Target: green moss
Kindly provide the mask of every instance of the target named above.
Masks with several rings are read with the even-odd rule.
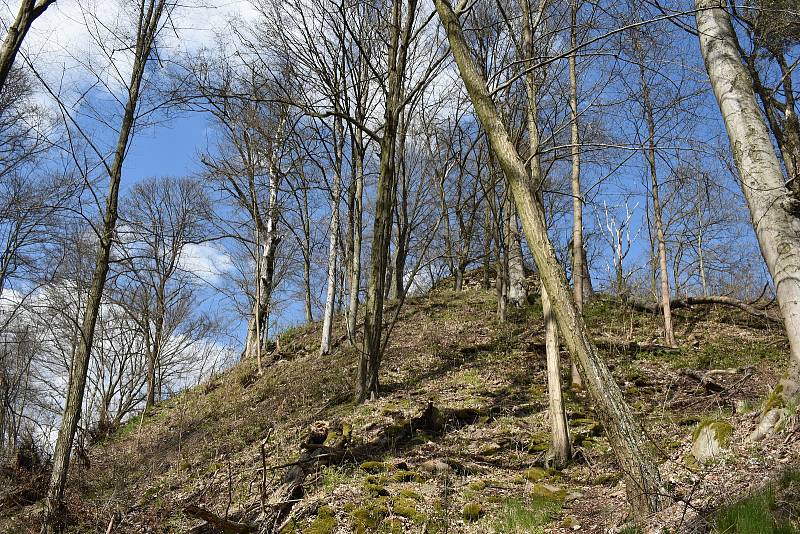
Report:
[[[464,520],[470,522],[474,522],[478,520],[484,514],[484,510],[481,504],[477,502],[470,502],[465,505],[462,511],[462,516]]]
[[[688,453],[683,456],[684,465],[691,471],[696,472],[700,470],[702,466],[700,464],[693,454]]]
[[[399,516],[404,517],[420,524],[426,521],[427,517],[416,509],[416,502],[412,499],[401,497],[399,497],[392,500],[392,509],[393,513]]]
[[[784,403],[783,390],[783,384],[778,384],[772,391],[765,401],[762,413],[765,414],[774,409],[780,409],[785,407]]]
[[[279,534],[296,534],[297,530],[297,525],[295,520],[293,519],[292,519],[281,529]]]
[[[366,492],[370,495],[375,496],[388,496],[389,492],[383,484],[377,483],[373,483],[365,480],[363,487]]]
[[[487,486],[487,483],[483,480],[478,480],[470,483],[468,486],[469,489],[475,491],[480,491],[484,490]]]
[[[416,501],[422,501],[423,499],[422,495],[415,491],[410,489],[401,489],[398,493],[400,496],[408,499],[412,499]]]
[[[538,482],[548,477],[548,473],[545,469],[537,467],[533,467],[524,471],[522,475],[524,479],[525,479],[531,482]]]
[[[389,510],[386,496],[381,498],[369,500],[361,506],[354,509],[351,514],[354,530],[358,534],[369,534],[376,531],[381,523],[389,514]]]
[[[407,482],[422,482],[422,477],[417,473],[412,471],[406,470],[400,470],[389,475],[389,481],[398,483]]]
[[[383,522],[379,531],[382,532],[387,532],[391,534],[401,534],[407,531],[406,530],[405,526],[401,520],[397,518],[386,518]]]
[[[728,445],[731,436],[733,432],[733,428],[731,424],[726,421],[713,419],[707,419],[700,422],[694,430],[692,435],[693,441],[697,440],[702,430],[708,428],[713,432],[716,439],[720,446],[725,447]]]
[[[528,452],[543,452],[549,450],[550,444],[550,436],[545,433],[539,433],[531,436],[531,440],[528,448]]]
[[[537,497],[555,502],[563,502],[566,497],[566,491],[565,489],[545,484],[535,484],[532,490],[532,494]]]
[[[318,511],[317,517],[310,526],[303,530],[303,534],[330,534],[335,531],[338,524],[333,511],[329,506],[322,506]]]

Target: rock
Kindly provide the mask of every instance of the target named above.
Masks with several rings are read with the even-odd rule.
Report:
[[[553,485],[541,483],[543,484],[535,484],[532,491],[533,495],[557,501],[563,501],[566,496],[566,490]]]
[[[425,462],[419,465],[419,469],[426,472],[431,473],[442,473],[447,472],[453,470],[447,463],[440,459],[433,459]]]
[[[474,522],[478,520],[484,513],[483,507],[480,503],[474,502],[470,502],[465,505],[462,512],[462,516],[464,520],[470,522]]]
[[[583,497],[583,493],[577,491],[573,491],[566,495],[565,502],[569,503],[577,500]]]
[[[581,529],[581,525],[578,522],[576,516],[572,515],[567,515],[563,520],[560,527],[575,530]]]
[[[502,450],[502,446],[495,442],[491,442],[484,445],[478,450],[478,454],[482,456],[490,456],[494,455],[498,453]]]
[[[747,438],[748,442],[753,443],[761,440],[775,429],[788,415],[788,411],[783,408],[773,408],[764,414],[756,428]]]
[[[692,455],[701,463],[709,461],[721,455],[727,447],[732,433],[732,427],[728,422],[720,420],[710,420],[699,423],[693,434]]]

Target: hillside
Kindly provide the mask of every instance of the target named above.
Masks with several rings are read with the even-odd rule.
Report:
[[[230,531],[252,524],[266,531],[280,483],[297,464],[303,443],[306,453],[344,444],[342,457],[320,457],[321,469],[309,469],[301,500],[282,503],[281,531],[320,534],[339,532],[601,532],[626,525],[624,489],[603,432],[583,394],[567,393],[567,408],[577,457],[569,467],[557,473],[543,465],[549,440],[542,319],[539,302],[512,311],[505,325],[496,321],[494,294],[474,287],[457,294],[445,287],[406,301],[383,362],[381,399],[357,406],[352,402],[357,353],[345,340],[340,323],[333,337],[338,343],[331,356],[318,356],[319,325],[314,324],[282,333],[272,365],[259,377],[253,361],[245,361],[210,381],[163,402],[144,417],[136,417],[89,451],[88,461],[74,463],[68,505],[73,532],[105,532],[114,516],[113,532],[216,532],[197,516],[206,511],[236,523]],[[782,498],[800,490],[800,439],[796,427],[751,446],[743,443],[784,363],[788,346],[780,328],[736,309],[700,307],[675,311],[679,351],[658,346],[659,317],[600,298],[585,310],[593,336],[656,447],[671,491],[686,498],[667,513],[676,531],[775,532],[792,532],[800,511],[797,500]],[[691,456],[692,432],[710,420],[731,424],[727,451],[718,459],[702,465]],[[36,532],[40,502],[23,507],[8,507],[0,524],[5,532]],[[755,495],[744,504],[768,513],[755,531],[726,528],[737,514],[719,507]],[[570,363],[564,352],[564,376]]]

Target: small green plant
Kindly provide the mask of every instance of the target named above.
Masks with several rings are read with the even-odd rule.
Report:
[[[799,534],[800,530],[785,517],[797,516],[798,508],[785,498],[777,498],[778,493],[785,493],[789,496],[795,495],[800,484],[800,472],[790,472],[786,473],[775,483],[748,497],[724,507],[716,512],[714,520],[715,532],[729,534]],[[780,509],[788,503],[793,509]]]
[[[524,532],[537,533],[544,532],[544,526],[554,520],[560,509],[560,505],[552,500],[540,497],[534,497],[526,505],[517,500],[504,501],[501,509],[494,522],[494,529],[499,533],[513,533]]]

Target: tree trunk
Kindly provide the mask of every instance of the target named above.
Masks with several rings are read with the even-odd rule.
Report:
[[[561,468],[571,459],[571,448],[565,408],[563,403],[558,329],[546,287],[542,283],[541,288],[542,309],[545,328],[545,344],[546,350],[548,395],[551,424],[551,446],[548,452],[548,460],[554,467]],[[528,104],[526,108],[526,114],[529,136],[530,183],[538,188],[536,192],[539,210],[544,214],[543,194],[544,176],[539,155],[540,141],[538,126],[538,86],[533,72],[528,72],[525,77]],[[523,27],[523,42],[525,58],[533,58],[535,51],[533,46],[534,22],[530,12],[529,0],[521,0],[520,2],[525,23]],[[540,21],[546,4],[543,0],[535,20]]]
[[[0,49],[0,92],[2,92],[22,43],[28,32],[34,20],[43,14],[48,7],[53,4],[57,0],[22,0],[15,19],[12,24],[8,27],[7,32]]]
[[[403,78],[416,10],[416,0],[408,0],[406,19],[401,29],[401,0],[393,0],[391,11],[391,30],[388,49],[388,70],[383,131],[375,208],[375,216],[369,278],[365,303],[364,334],[364,346],[359,365],[359,391],[357,397],[359,401],[377,397],[379,390],[378,375],[382,349],[383,307],[386,285],[386,275],[391,237],[392,215],[396,179],[395,158],[396,144],[400,113],[402,109]]]
[[[339,228],[339,206],[340,202],[343,161],[344,131],[342,119],[337,117],[334,121],[335,165],[331,205],[331,219],[329,229],[329,248],[326,303],[323,318],[322,337],[320,345],[320,354],[324,355],[330,353],[333,317],[336,292],[336,282]]]
[[[561,369],[557,326],[547,291],[543,286],[541,295],[545,326],[545,342],[547,365],[547,375],[548,395],[551,425],[551,445],[547,455],[552,467],[559,469],[565,466],[572,459],[572,452],[565,407],[562,396]]]
[[[60,428],[53,454],[53,464],[46,502],[46,531],[51,532],[61,532],[63,499],[72,446],[81,412],[91,351],[94,339],[94,334],[109,266],[109,260],[118,214],[118,199],[124,161],[134,125],[141,84],[144,72],[165,6],[165,1],[161,0],[141,11],[129,92],[115,150],[113,163],[109,170],[109,189],[93,274],[81,327],[81,334],[70,372],[65,405]]]
[[[762,254],[772,277],[790,345],[790,360],[788,370],[775,392],[785,399],[795,399],[800,393],[800,267],[800,236],[798,232],[798,202],[786,186],[782,170],[752,88],[752,78],[742,63],[737,38],[724,0],[696,0],[696,18],[702,52],[711,83],[727,129],[744,196],[747,201]]]
[[[578,117],[577,55],[577,12],[579,8],[578,0],[573,0],[570,7],[571,11],[570,40],[573,52],[569,56],[570,102],[571,122],[571,187],[573,210],[572,250],[572,261],[573,291],[578,313],[583,313],[584,295],[584,272],[586,268],[583,244],[582,197],[580,178],[580,144]],[[571,388],[576,389],[583,389],[581,378],[576,363],[571,361]]]
[[[486,81],[475,66],[456,14],[447,0],[435,0],[435,5],[446,31],[454,57],[478,117],[500,163],[512,192],[523,227],[545,288],[552,302],[557,322],[565,343],[571,353],[579,362],[587,389],[594,402],[598,415],[608,434],[610,443],[625,479],[628,496],[634,515],[640,519],[659,510],[666,504],[663,495],[664,490],[658,468],[649,449],[649,441],[630,408],[623,399],[620,389],[590,340],[584,321],[576,308],[574,299],[547,233],[542,206],[536,200],[528,185],[528,175],[524,162],[518,153],[487,90]]]
[[[363,140],[359,131],[353,135],[352,142],[353,146],[353,171],[355,184],[353,197],[351,233],[352,247],[349,270],[349,298],[347,324],[348,328],[348,335],[351,341],[355,339],[355,334],[359,300],[361,272],[362,226],[364,171],[364,151]]]
[[[256,245],[257,267],[257,289],[252,311],[248,326],[248,332],[245,344],[245,359],[258,358],[259,370],[261,372],[261,350],[265,341],[266,330],[272,293],[274,288],[274,275],[277,250],[281,240],[278,234],[278,213],[277,198],[279,183],[279,175],[276,162],[272,161],[270,172],[270,186],[267,227],[257,232],[258,237]],[[263,223],[258,213],[258,207],[254,205],[254,221],[257,226]],[[265,236],[264,251],[257,250],[261,247],[260,238],[261,234]]]
[[[518,307],[524,306],[527,302],[527,289],[525,283],[525,273],[521,242],[521,238],[518,227],[518,219],[513,204],[513,200],[507,194],[505,205],[506,216],[505,219],[505,235],[506,243],[505,248],[508,260],[508,288],[507,293],[508,299],[508,303]]]
[[[655,129],[654,113],[650,95],[650,89],[646,78],[645,55],[641,52],[640,43],[636,39],[635,46],[639,61],[640,82],[642,91],[643,107],[648,129],[648,145],[645,153],[649,169],[651,181],[651,198],[653,203],[654,223],[656,234],[658,257],[658,267],[660,282],[660,294],[664,321],[665,343],[669,346],[675,346],[675,342],[670,305],[670,290],[665,235],[663,224],[662,209],[659,196],[659,187],[656,162]]]

